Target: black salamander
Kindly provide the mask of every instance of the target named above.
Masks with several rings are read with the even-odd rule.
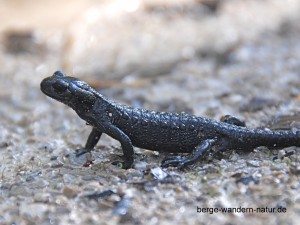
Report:
[[[41,83],[41,89],[44,94],[69,106],[76,111],[80,118],[84,120],[93,127],[91,132],[83,149],[77,150],[77,156],[92,151],[103,133],[105,133],[120,142],[124,155],[124,161],[120,162],[123,168],[128,168],[132,167],[134,160],[134,153],[133,146],[161,152],[178,153],[191,153],[188,157],[183,157],[171,156],[162,162],[162,167],[172,166],[176,166],[180,168],[193,163],[202,158],[209,152],[214,153],[230,149],[243,150],[251,150],[260,146],[265,146],[269,148],[281,148],[291,146],[300,146],[300,131],[276,131],[261,129],[248,129],[243,122],[231,116],[225,116],[220,122],[213,120],[184,113],[179,113],[159,112],[136,108],[117,103],[108,99],[96,91],[85,82],[73,77],[65,76],[63,72],[57,71],[51,76],[44,79]]]

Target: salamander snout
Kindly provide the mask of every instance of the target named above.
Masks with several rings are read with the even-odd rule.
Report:
[[[47,95],[48,95],[49,92],[52,85],[51,78],[52,77],[46,77],[48,78],[43,79],[40,85],[40,88],[43,93]]]
[[[71,94],[69,90],[68,89],[69,87],[70,81],[67,76],[66,78],[64,74],[64,73],[60,71],[56,71],[53,75],[42,80],[42,81],[40,85],[41,91],[48,96],[57,100],[62,101],[70,99]]]

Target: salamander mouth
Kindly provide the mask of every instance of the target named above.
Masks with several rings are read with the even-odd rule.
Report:
[[[51,86],[51,83],[49,82],[49,78],[44,78],[40,85],[40,87],[41,91],[48,96],[51,95],[51,91],[49,90]]]

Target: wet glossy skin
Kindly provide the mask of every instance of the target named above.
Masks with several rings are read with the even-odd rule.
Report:
[[[58,71],[51,76],[44,79],[41,83],[41,89],[46,95],[63,103],[73,108],[80,117],[93,127],[92,131],[84,148],[77,152],[78,155],[91,151],[97,143],[103,132],[120,142],[124,153],[124,161],[121,166],[124,168],[129,168],[133,165],[134,146],[152,150],[177,153],[192,153],[189,157],[183,158],[173,157],[169,158],[162,163],[162,166],[176,165],[180,167],[193,163],[204,156],[208,152],[224,151],[228,149],[248,150],[260,146],[264,146],[272,148],[277,148],[291,146],[300,146],[300,133],[288,131],[274,131],[258,129],[248,129],[243,122],[231,116],[225,116],[221,122],[184,113],[179,114],[175,113],[158,112],[134,108],[111,101],[106,98],[97,92],[86,83],[75,78],[66,76],[62,72]]]

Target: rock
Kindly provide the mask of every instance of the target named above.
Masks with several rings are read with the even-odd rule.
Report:
[[[50,198],[51,198],[51,194],[49,193],[36,193],[33,198],[34,198],[34,201],[37,202],[41,202],[45,203],[49,202]]]
[[[254,160],[249,160],[246,162],[248,166],[256,167],[260,167],[261,166],[261,162]]]
[[[69,198],[73,198],[77,196],[78,194],[79,192],[80,194],[80,188],[78,186],[72,185],[65,185],[63,189],[63,195],[64,195]]]

